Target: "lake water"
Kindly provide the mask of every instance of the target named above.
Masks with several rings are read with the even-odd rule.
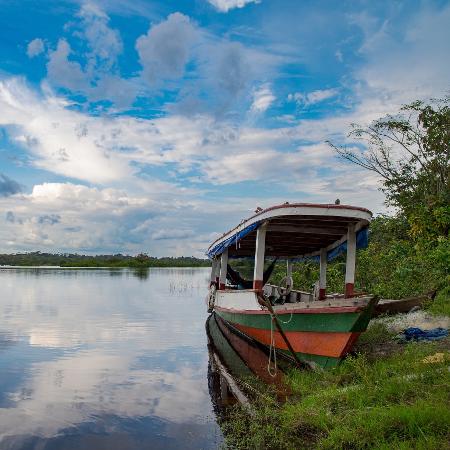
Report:
[[[205,330],[206,310],[204,300],[207,290],[209,269],[154,269],[139,271],[124,269],[0,269],[0,449],[91,449],[95,450],[192,448],[199,449],[216,448],[221,445],[222,437],[212,407],[207,381],[208,356]]]

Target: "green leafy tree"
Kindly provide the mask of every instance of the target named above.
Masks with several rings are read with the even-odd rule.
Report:
[[[450,220],[450,192],[449,183],[450,171],[449,167],[450,151],[450,96],[444,99],[427,102],[419,101],[403,106],[396,115],[388,115],[365,126],[353,124],[349,137],[355,139],[360,145],[352,147],[331,145],[342,158],[378,174],[382,181],[382,188],[388,204],[397,208],[404,214],[410,225],[410,233],[417,237],[425,236],[427,237],[448,236]]]
[[[443,99],[426,102],[417,101],[402,107],[397,114],[384,116],[367,126],[353,125],[348,136],[357,142],[352,147],[330,144],[341,158],[378,174],[381,180],[381,190],[385,193],[387,205],[395,207],[397,211],[395,217],[381,216],[372,221],[369,248],[359,253],[359,273],[361,282],[372,292],[394,298],[425,292],[434,289],[449,293],[450,243],[449,237],[450,219],[450,189],[449,185],[450,171],[450,96]]]

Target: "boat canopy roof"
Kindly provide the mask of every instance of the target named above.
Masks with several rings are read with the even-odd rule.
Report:
[[[327,248],[327,259],[332,260],[346,250],[347,233],[349,225],[354,225],[357,236],[357,248],[367,247],[367,228],[373,214],[365,208],[346,205],[294,203],[287,203],[261,210],[232,229],[213,242],[206,253],[209,258],[213,258],[221,254],[228,248],[228,257],[249,257],[254,256],[255,252],[257,230],[262,224],[267,223],[265,255],[271,257],[287,258],[294,259],[317,258],[322,248]]]

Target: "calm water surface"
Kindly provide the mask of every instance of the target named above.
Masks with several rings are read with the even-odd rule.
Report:
[[[0,269],[0,449],[100,449],[217,448],[223,440],[212,409],[207,380],[208,356],[205,331],[206,309],[204,303],[208,280],[208,269],[152,269],[148,271],[79,269]]]

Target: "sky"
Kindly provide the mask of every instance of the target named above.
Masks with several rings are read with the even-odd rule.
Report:
[[[89,1],[39,0],[0,0],[0,252],[46,251],[55,252],[148,254],[155,256],[202,256],[213,239],[253,213],[256,208],[287,202],[342,203],[366,207],[376,214],[386,211],[376,175],[338,159],[326,140],[342,145],[355,145],[347,136],[352,123],[367,124],[413,100],[445,96],[450,90],[450,1],[433,1],[211,0],[105,0]]]

